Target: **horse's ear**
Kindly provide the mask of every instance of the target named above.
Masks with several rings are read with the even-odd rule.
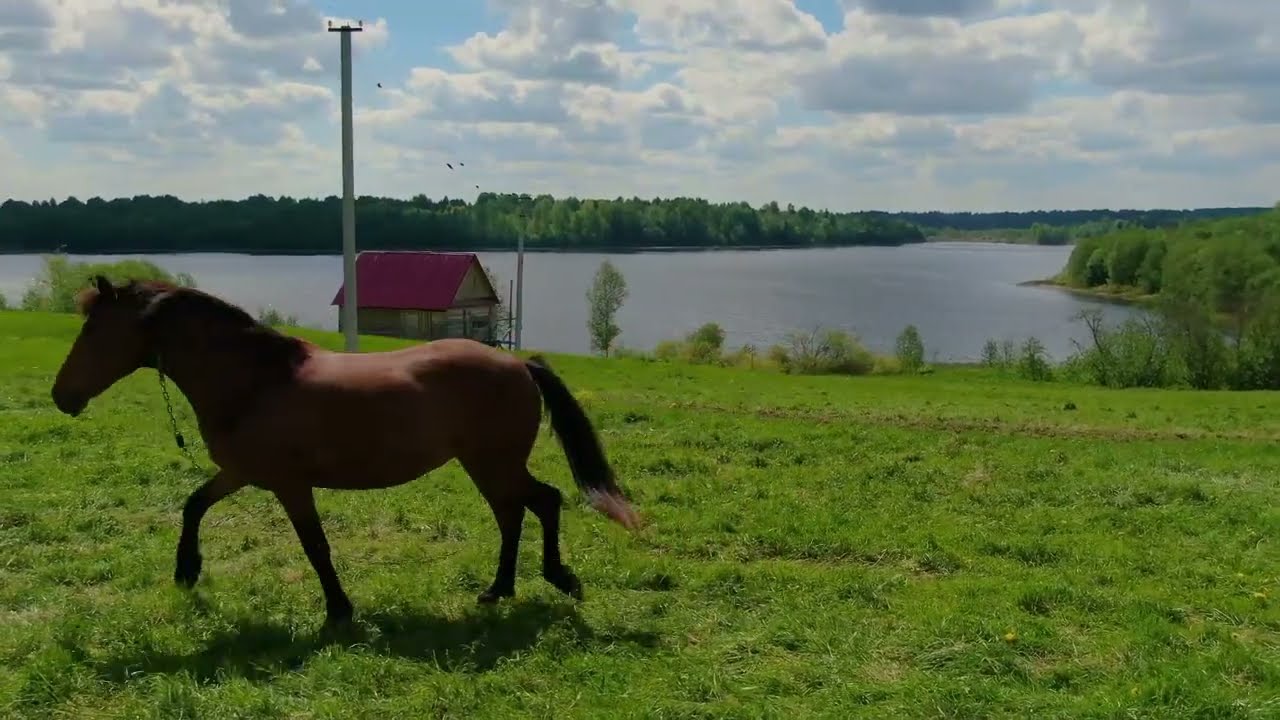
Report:
[[[94,281],[96,288],[101,296],[113,300],[116,296],[116,289],[112,284],[109,279],[100,274],[94,277]]]

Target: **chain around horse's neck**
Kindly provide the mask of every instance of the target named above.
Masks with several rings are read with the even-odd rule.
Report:
[[[162,363],[161,354],[157,351],[154,356],[154,364],[171,427],[176,445],[186,456],[193,466],[200,470],[200,465],[195,458],[186,444],[185,438],[178,427],[176,416],[174,412]]]

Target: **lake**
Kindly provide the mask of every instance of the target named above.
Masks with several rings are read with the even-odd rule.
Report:
[[[1071,339],[1085,340],[1085,329],[1071,318],[1084,305],[1098,306],[1112,322],[1134,312],[1131,308],[1087,300],[1054,289],[1018,286],[1020,282],[1052,276],[1063,267],[1071,248],[959,242],[894,247],[745,251],[665,252],[614,255],[593,253],[525,253],[523,345],[527,348],[570,353],[589,353],[585,293],[600,262],[609,257],[627,279],[629,294],[618,314],[623,346],[648,350],[661,340],[677,338],[708,321],[723,326],[729,348],[750,342],[761,348],[784,339],[787,332],[823,326],[852,330],[874,351],[891,352],[897,335],[907,323],[918,326],[931,361],[977,360],[987,337],[1020,341],[1034,334],[1054,357],[1062,360],[1075,349]],[[336,330],[338,310],[329,304],[342,278],[341,256],[254,256],[210,253],[142,256],[173,272],[189,271],[200,287],[254,311],[267,305],[297,316],[303,325]],[[43,264],[39,255],[0,255],[0,289],[14,305]],[[515,253],[478,253],[505,293],[515,274]],[[72,256],[77,260],[102,260],[102,256]]]

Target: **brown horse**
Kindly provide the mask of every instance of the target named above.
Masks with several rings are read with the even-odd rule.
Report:
[[[543,533],[543,577],[562,592],[581,600],[581,583],[559,557],[560,490],[535,478],[526,467],[541,423],[543,401],[577,484],[599,511],[631,530],[638,520],[618,486],[588,417],[564,384],[538,357],[527,361],[470,339],[445,339],[384,353],[335,353],[264,326],[240,308],[200,291],[150,281],[115,285],[101,276],[77,297],[85,321],[52,386],[52,400],[61,411],[74,416],[120,379],[145,366],[171,378],[195,410],[201,435],[218,471],[186,499],[176,557],[175,582],[190,589],[202,571],[197,530],[210,506],[249,484],[273,493],[284,508],[324,591],[328,625],[350,620],[353,608],[337,577],[313,498],[313,488],[360,490],[404,485],[456,457],[493,511],[501,538],[495,580],[477,599],[483,604],[513,596],[517,553],[526,507],[539,519]]]

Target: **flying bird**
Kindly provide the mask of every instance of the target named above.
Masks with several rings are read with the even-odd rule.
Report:
[[[378,81],[377,86],[378,88],[382,88],[383,87],[381,83],[379,82]]]

